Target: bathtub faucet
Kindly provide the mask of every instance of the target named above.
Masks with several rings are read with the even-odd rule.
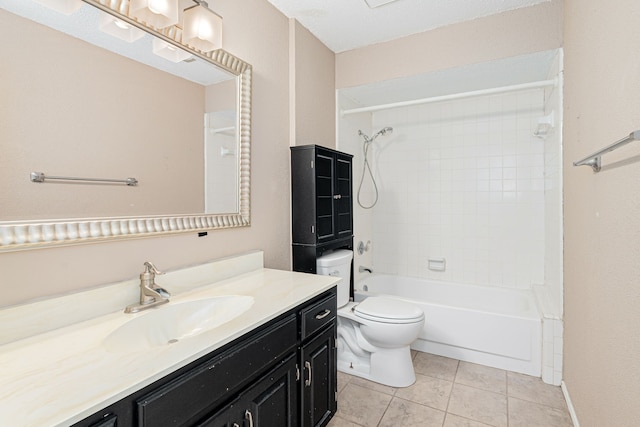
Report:
[[[362,273],[364,272],[373,273],[372,269],[370,268],[365,267],[361,266],[359,266],[359,272]]]

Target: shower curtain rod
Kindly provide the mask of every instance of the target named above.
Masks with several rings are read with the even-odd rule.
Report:
[[[460,99],[479,96],[495,94],[521,90],[554,86],[557,84],[557,78],[553,79],[533,82],[487,89],[459,93],[420,99],[371,106],[344,110],[341,110],[341,116],[352,114],[377,111],[408,106],[418,105],[437,102]]]

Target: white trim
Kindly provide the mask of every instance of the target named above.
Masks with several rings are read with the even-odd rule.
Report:
[[[561,389],[563,393],[571,418],[574,427],[580,427],[580,424],[578,420],[576,412],[571,400],[568,389],[565,382],[563,380],[561,383]]]
[[[549,87],[557,85],[557,79],[546,80],[520,84],[473,91],[413,100],[393,103],[384,104],[345,110],[340,111],[342,116],[350,114],[383,110],[402,107],[452,100],[509,92],[520,90]]]

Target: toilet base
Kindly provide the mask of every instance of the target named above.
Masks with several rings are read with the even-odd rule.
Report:
[[[392,349],[382,349],[373,353],[365,352],[361,352],[364,354],[356,354],[349,350],[342,339],[338,339],[338,348],[337,367],[339,371],[385,385],[393,387],[407,387],[415,383],[416,378],[412,362],[411,352],[409,346]]]

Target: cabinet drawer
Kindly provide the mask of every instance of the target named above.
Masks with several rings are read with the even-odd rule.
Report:
[[[179,426],[186,425],[204,415],[217,404],[230,397],[249,381],[295,348],[296,344],[297,326],[296,317],[292,314],[274,325],[246,339],[243,343],[233,347],[136,401],[139,425],[148,427],[163,426]]]
[[[324,298],[312,305],[301,310],[301,339],[303,340],[334,320],[336,318],[337,306],[337,299],[335,293]]]
[[[117,427],[117,416],[114,414],[110,414],[112,415],[107,416],[100,421],[90,425],[89,427]]]

